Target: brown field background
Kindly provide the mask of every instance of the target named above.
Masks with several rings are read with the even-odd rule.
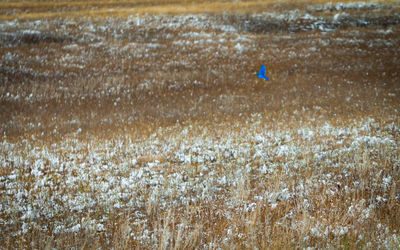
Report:
[[[338,3],[355,2],[350,0],[339,1],[337,0],[330,1],[326,0],[315,0],[299,1],[291,0],[279,1],[275,0],[243,1],[234,1],[178,0],[174,1],[168,0],[146,1],[142,0],[124,1],[26,1],[3,1],[0,2],[0,20],[25,19],[64,17],[81,17],[85,16],[96,17],[119,17],[140,14],[170,14],[205,13],[219,13],[223,12],[234,13],[255,13],[265,11],[271,11],[283,9],[300,8],[309,4]],[[386,3],[397,2],[393,0],[378,0],[374,3]]]
[[[28,158],[34,148],[52,148],[65,162],[76,153],[74,148],[57,148],[66,141],[75,140],[84,145],[79,154],[90,155],[91,147],[100,148],[104,144],[116,146],[118,140],[136,145],[138,152],[130,152],[127,144],[119,148],[115,157],[104,158],[105,163],[122,164],[127,154],[134,154],[138,161],[116,177],[126,178],[133,169],[152,168],[154,162],[158,163],[154,171],[168,174],[189,173],[187,178],[198,178],[203,166],[214,166],[217,178],[234,175],[235,170],[250,166],[252,170],[236,177],[242,180],[235,186],[224,185],[213,197],[187,204],[166,208],[151,200],[150,184],[134,191],[145,200],[143,207],[121,210],[101,205],[87,215],[96,220],[107,214],[106,229],[53,234],[54,220],[62,218],[87,218],[85,213],[79,214],[67,209],[53,218],[39,218],[34,220],[38,228],[33,227],[25,234],[16,234],[22,225],[21,214],[1,213],[0,241],[3,248],[111,248],[120,249],[143,248],[177,249],[214,248],[266,249],[315,247],[320,248],[399,248],[400,208],[400,167],[399,163],[400,123],[400,27],[398,23],[399,4],[395,1],[374,1],[394,6],[377,10],[353,9],[344,10],[352,16],[367,18],[376,25],[364,26],[340,25],[332,33],[316,29],[289,31],[291,27],[302,26],[308,20],[292,21],[287,18],[277,23],[261,23],[252,15],[267,12],[284,13],[296,9],[330,20],[340,11],[314,11],[307,9],[312,5],[353,1],[158,1],[0,1],[0,19],[3,24],[18,20],[15,24],[1,26],[0,75],[0,141],[17,145],[12,150],[2,146],[1,158],[4,166],[0,166],[2,204],[6,207],[11,202],[5,184],[15,169],[25,174],[27,167],[8,162],[13,154]],[[244,163],[223,156],[210,163],[182,163],[175,160],[174,151],[203,139],[223,146],[229,138],[240,146],[249,142],[251,153]],[[291,140],[283,138],[270,147],[271,152],[283,145],[293,145],[300,153],[292,158],[276,154],[267,159],[255,155],[257,143],[246,139],[249,135],[269,133],[291,134]],[[333,151],[350,147],[357,136],[391,138],[395,147],[363,145],[356,151],[329,157],[331,164],[318,162],[312,146],[317,145]],[[161,25],[187,15],[204,15],[213,23],[235,27],[236,32],[226,32],[213,26]],[[325,124],[353,132],[342,135],[316,133],[307,139],[298,132],[306,127],[318,132]],[[252,198],[263,193],[281,190],[286,187],[295,194],[288,199],[274,197],[272,201],[256,201]],[[80,189],[55,189],[45,195],[74,192],[100,196],[100,191]],[[228,197],[241,204],[258,203],[253,210],[240,209],[227,203]],[[34,177],[21,174],[18,183],[33,190]],[[266,65],[269,82],[256,78],[255,73],[262,63]],[[277,167],[265,180],[256,173],[264,165]],[[155,154],[149,149],[153,145],[171,145],[172,150]],[[305,196],[295,188],[308,180],[311,191]],[[315,225],[326,225],[328,233],[322,236],[312,233]],[[132,237],[146,231],[153,233],[154,239],[145,241]],[[46,179],[64,183],[48,166]],[[144,213],[148,222],[138,225],[136,211]],[[182,34],[212,34],[201,43],[196,43],[200,38]],[[104,170],[99,176],[105,178],[116,175],[113,171]],[[361,221],[363,209],[371,211],[371,217]],[[350,228],[344,234],[329,229],[341,227]],[[359,206],[354,217],[348,216],[349,208]],[[145,25],[126,24],[133,17],[132,23],[149,20]],[[387,199],[377,205],[372,201],[378,196]],[[383,187],[383,179],[391,175],[390,185]],[[370,129],[357,131],[362,124],[372,124]],[[39,30],[41,35],[22,32],[31,29]],[[285,166],[297,163],[299,168],[287,170]],[[248,47],[238,50],[237,42]],[[166,191],[172,184],[167,182],[163,187]],[[201,194],[204,187],[192,192]],[[29,194],[40,196],[39,190]],[[172,195],[167,200],[180,199]],[[306,200],[311,206],[302,205]],[[24,147],[28,141],[31,148]]]

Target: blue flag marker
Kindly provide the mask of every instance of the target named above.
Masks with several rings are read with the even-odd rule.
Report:
[[[267,77],[266,76],[266,69],[264,64],[263,64],[260,69],[259,73],[256,73],[256,74],[259,78],[268,80],[269,82],[269,78]]]

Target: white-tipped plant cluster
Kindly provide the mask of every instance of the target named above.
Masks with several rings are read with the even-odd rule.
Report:
[[[193,224],[185,219],[191,207],[198,209],[202,206],[215,206],[214,214],[231,223],[220,239],[213,242],[216,247],[225,247],[239,237],[250,245],[251,238],[263,233],[256,230],[257,221],[251,221],[251,217],[265,209],[273,211],[291,203],[295,204],[280,214],[277,225],[286,226],[290,232],[302,235],[303,245],[312,246],[319,237],[328,244],[335,244],[335,240],[350,232],[363,240],[365,236],[360,225],[377,222],[377,238],[365,243],[393,247],[399,244],[399,232],[388,227],[376,217],[376,212],[382,206],[399,206],[400,196],[397,188],[400,168],[399,139],[400,130],[397,124],[391,123],[382,127],[373,120],[363,120],[347,126],[333,126],[327,123],[317,127],[285,127],[273,129],[260,115],[253,115],[248,124],[224,124],[228,129],[186,126],[160,129],[147,139],[139,141],[124,136],[110,140],[96,140],[84,142],[72,138],[49,145],[38,145],[36,141],[26,140],[11,143],[6,140],[1,143],[0,158],[2,167],[10,171],[1,177],[1,221],[3,236],[18,237],[37,231],[56,236],[71,233],[108,233],[115,217],[125,215],[127,234],[123,236],[147,247],[156,247],[165,244],[160,241],[167,232],[155,226],[162,221],[161,216],[174,212],[170,217],[179,222],[176,229],[182,236],[189,237],[185,232],[193,232]],[[332,199],[330,211],[318,210],[321,203]],[[250,223],[245,234],[240,223]],[[197,224],[201,225],[207,218],[198,218]],[[343,204],[337,202],[338,197],[343,197]],[[362,191],[370,193],[367,197],[361,195]],[[203,239],[202,233],[200,229],[198,238]],[[264,224],[272,227],[268,220]]]

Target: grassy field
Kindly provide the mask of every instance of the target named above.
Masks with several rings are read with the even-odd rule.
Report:
[[[26,248],[39,249],[63,248],[166,249],[262,249],[293,248],[400,249],[400,3],[396,1],[359,2],[343,1],[167,1],[0,1],[0,244],[2,249]],[[262,63],[267,67],[268,82],[254,76]]]
[[[355,1],[347,0],[342,1],[334,0],[309,0],[305,1],[287,0],[282,1],[274,0],[261,0],[229,1],[187,0],[159,0],[155,1],[143,0],[119,1],[112,0],[96,1],[17,1],[3,1],[0,2],[0,20],[29,19],[56,18],[57,17],[68,18],[90,17],[97,18],[101,17],[105,18],[110,17],[126,17],[130,15],[157,14],[182,14],[205,13],[242,13],[250,14],[262,12],[266,12],[303,8],[310,4],[341,3],[350,3]],[[396,0],[377,0],[372,3],[396,3]]]

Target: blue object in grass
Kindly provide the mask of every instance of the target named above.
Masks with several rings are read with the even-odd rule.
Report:
[[[260,69],[259,73],[256,73],[256,74],[259,78],[268,80],[269,82],[269,78],[267,77],[266,76],[266,69],[264,64],[263,64]]]

